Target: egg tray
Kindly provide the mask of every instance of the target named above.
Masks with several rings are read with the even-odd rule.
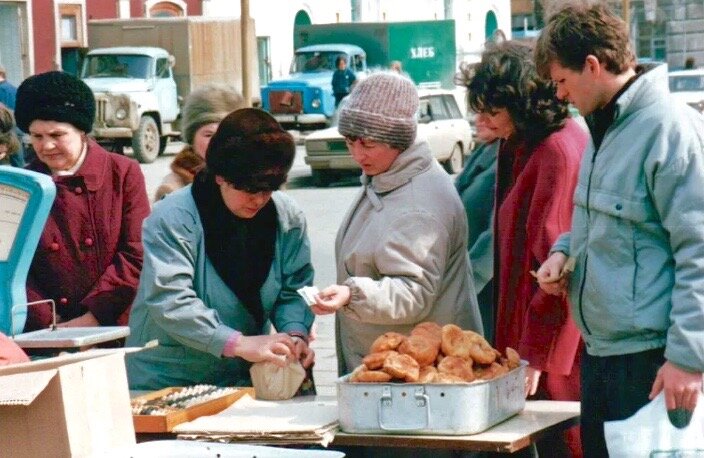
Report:
[[[194,387],[171,387],[148,393],[132,398],[133,413],[133,420],[136,433],[162,433],[171,432],[176,425],[190,421],[202,416],[212,415],[224,410],[246,394],[255,397],[254,389],[250,387],[220,388],[217,392],[211,387],[206,387],[200,392],[183,395],[184,390],[196,388]]]

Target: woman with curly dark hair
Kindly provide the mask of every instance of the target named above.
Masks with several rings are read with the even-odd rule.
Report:
[[[550,248],[560,234],[570,228],[572,209],[572,199],[577,179],[580,160],[588,138],[586,132],[569,116],[568,107],[556,97],[552,83],[538,76],[529,47],[510,41],[492,45],[484,52],[480,63],[463,68],[459,79],[468,90],[467,103],[473,111],[484,114],[489,128],[501,139],[498,158],[494,227],[496,248],[494,270],[496,295],[495,345],[502,352],[507,346],[515,348],[529,364],[526,381],[526,395],[537,395],[543,398],[561,400],[579,400],[579,373],[578,348],[581,344],[580,334],[570,317],[566,299],[544,293],[531,275],[549,255]],[[570,451],[564,448],[564,443],[550,444],[547,456],[580,456],[579,431],[572,427],[566,439]]]

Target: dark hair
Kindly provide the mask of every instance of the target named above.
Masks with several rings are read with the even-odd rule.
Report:
[[[509,114],[519,137],[532,147],[554,131],[561,129],[569,115],[567,103],[559,100],[556,96],[552,81],[541,78],[537,72],[531,56],[531,50],[528,46],[512,41],[498,43],[487,43],[487,48],[482,55],[481,62],[471,65],[463,64],[457,78],[457,84],[467,87],[467,101],[469,108],[476,112],[490,112],[496,109],[505,108]]]
[[[569,3],[549,18],[536,43],[535,59],[538,70],[545,78],[549,77],[550,63],[555,62],[568,69],[581,72],[584,67],[587,56],[592,55],[605,65],[606,70],[617,75],[621,74],[635,66],[636,59],[630,43],[628,25],[604,4],[588,5]]]
[[[335,66],[338,67],[339,67],[340,62],[344,62],[347,63],[347,60],[345,56],[343,55],[338,55],[335,61]]]
[[[206,166],[209,173],[221,176],[236,188],[252,192],[278,189],[285,181],[295,156],[295,143],[292,136],[284,130],[271,115],[261,110],[252,108],[244,108],[232,112],[221,121],[216,132],[209,143],[206,155]]]
[[[14,118],[12,112],[4,105],[0,102],[0,145],[7,145],[7,156],[17,153],[20,149],[20,145],[19,140],[14,130],[15,126]]]

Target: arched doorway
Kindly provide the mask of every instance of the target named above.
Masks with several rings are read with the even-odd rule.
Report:
[[[485,39],[489,40],[493,38],[495,32],[498,28],[498,21],[496,15],[493,11],[489,11],[486,16],[485,21]]]
[[[154,0],[146,2],[147,17],[178,17],[186,15],[186,6],[185,2],[181,0],[163,1],[152,1]]]

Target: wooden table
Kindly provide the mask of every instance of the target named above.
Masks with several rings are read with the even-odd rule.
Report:
[[[563,401],[527,401],[525,409],[520,413],[480,434],[459,436],[401,435],[377,434],[353,434],[338,432],[332,444],[340,446],[370,446],[427,448],[512,453],[527,447],[546,435],[562,431],[579,423],[580,403]]]

